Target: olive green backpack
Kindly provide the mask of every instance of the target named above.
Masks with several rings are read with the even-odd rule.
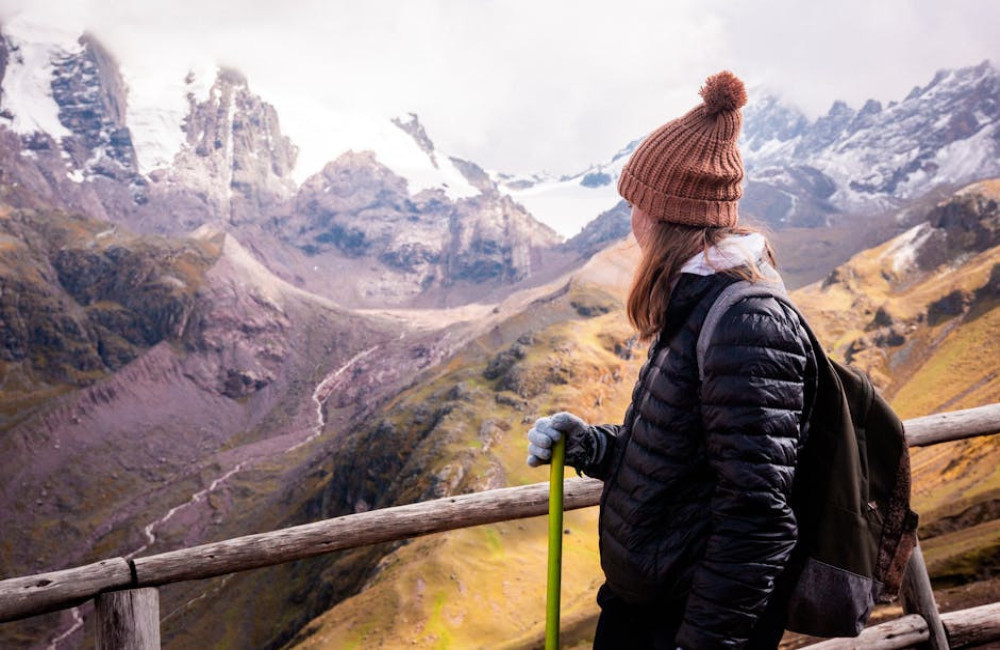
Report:
[[[819,637],[858,636],[866,624],[876,601],[887,601],[898,594],[904,568],[916,543],[917,516],[910,508],[910,462],[902,422],[875,389],[864,373],[830,359],[799,311],[789,301],[780,283],[738,281],[726,287],[710,309],[698,339],[699,368],[717,323],[732,304],[751,296],[771,296],[794,309],[808,334],[816,357],[818,382],[810,410],[802,415],[808,425],[806,442],[799,452],[791,502],[798,521],[799,539],[790,564],[791,570],[800,572],[788,605],[787,629]]]

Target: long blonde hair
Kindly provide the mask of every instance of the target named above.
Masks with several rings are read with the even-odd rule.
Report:
[[[678,224],[657,221],[650,224],[642,257],[636,270],[627,300],[627,311],[629,319],[642,340],[648,340],[661,331],[665,324],[667,308],[675,279],[686,262],[700,252],[706,252],[729,235],[745,235],[761,231],[750,227],[740,226],[721,228],[687,226]],[[764,277],[752,260],[747,265],[719,271],[751,281],[756,281]],[[777,268],[771,244],[765,243],[765,259],[772,267]]]

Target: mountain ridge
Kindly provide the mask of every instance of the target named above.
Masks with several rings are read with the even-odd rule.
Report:
[[[753,97],[743,110],[744,124],[740,143],[747,173],[746,192],[741,204],[741,215],[774,229],[831,225],[844,216],[855,214],[870,216],[895,210],[939,186],[955,188],[1000,173],[997,157],[1000,135],[997,130],[1000,75],[992,63],[986,60],[977,65],[938,72],[927,85],[915,87],[904,99],[886,104],[870,99],[859,110],[835,100],[826,114],[810,121],[801,110],[768,93]],[[547,220],[578,223],[572,234],[589,221],[574,220],[573,213],[587,212],[589,219],[611,208],[619,201],[615,190],[620,170],[641,139],[618,151],[609,161],[593,164],[581,172],[557,177],[543,174],[514,176],[497,173],[493,178],[516,199],[538,214],[550,214]]]
[[[0,115],[0,134],[10,146],[0,156],[0,185],[7,184],[7,198],[16,208],[47,205],[94,215],[145,233],[182,234],[209,223],[227,229],[246,241],[267,266],[316,293],[364,307],[469,301],[485,289],[503,292],[538,275],[550,277],[549,258],[562,267],[573,257],[555,250],[560,237],[499,191],[479,166],[438,151],[415,115],[387,122],[375,132],[369,153],[346,151],[299,185],[293,177],[298,148],[282,133],[276,109],[251,91],[248,80],[236,70],[219,67],[212,81],[192,72],[177,90],[188,106],[182,120],[175,114],[129,116],[127,91],[114,59],[91,37],[51,44],[22,25],[3,25],[0,58],[19,57],[29,47],[38,66],[29,89],[15,83],[2,94],[18,112],[45,107],[54,116],[40,123],[28,123],[4,107]],[[141,135],[142,149],[135,148],[135,129],[145,123],[166,142],[156,160],[172,155],[169,165],[149,168],[147,136]],[[347,271],[357,275],[359,290],[351,292],[316,278]],[[7,64],[0,82],[18,80]]]

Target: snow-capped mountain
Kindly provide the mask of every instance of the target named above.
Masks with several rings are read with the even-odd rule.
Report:
[[[200,222],[216,220],[230,225],[260,221],[261,216],[290,198],[296,189],[290,175],[296,161],[297,149],[290,139],[282,134],[276,109],[251,91],[247,79],[236,70],[220,69],[202,102],[192,91],[188,93],[189,110],[184,120],[178,125],[185,139],[169,165],[152,171],[148,175],[158,186],[159,191],[183,196],[187,204],[204,206]],[[196,81],[190,74],[187,80]]]
[[[246,184],[250,175],[270,186],[271,193],[284,194],[278,186],[294,187],[321,170],[326,163],[347,150],[374,152],[381,163],[405,179],[411,192],[440,189],[452,200],[479,195],[480,189],[468,181],[458,162],[435,148],[414,114],[400,118],[348,115],[324,115],[315,120],[316,138],[324,142],[325,156],[297,163],[297,150],[281,133],[276,109],[250,91],[248,81],[238,71],[201,65],[181,79],[150,79],[124,74],[113,57],[94,37],[41,26],[16,18],[3,25],[0,43],[0,125],[20,136],[22,148],[30,156],[48,153],[62,160],[62,169],[48,164],[50,174],[80,183],[99,177],[130,177],[137,187],[167,178],[191,185],[197,193],[225,194]],[[225,191],[204,186],[206,175]]]
[[[76,37],[14,20],[0,28],[0,187],[13,207],[54,206],[117,222],[144,233],[185,234],[207,224],[238,235],[286,279],[347,305],[452,304],[483,297],[488,291],[528,280],[567,257],[557,235],[499,189],[479,166],[438,150],[416,115],[388,118],[327,115],[317,122],[315,136],[327,148],[326,160],[301,162],[297,146],[282,131],[277,110],[251,89],[249,81],[236,69],[199,69],[156,89],[150,80],[124,75],[113,57],[91,36]],[[351,274],[352,283],[330,283],[330,274]]]
[[[345,152],[372,152],[378,165],[388,170],[412,205],[433,206],[436,214],[477,212],[457,206],[467,201],[490,206],[488,213],[509,214],[509,208],[493,204],[506,194],[533,217],[568,239],[618,204],[617,177],[639,141],[633,141],[605,161],[568,176],[487,174],[478,165],[439,151],[416,116],[334,115],[315,110],[311,120],[317,143],[306,160],[281,129],[277,110],[251,90],[249,82],[235,70],[200,68],[177,80],[151,80],[122,73],[114,59],[94,38],[44,29],[16,20],[2,26],[0,67],[0,162],[7,178],[60,205],[127,224],[143,232],[188,232],[207,222],[235,227],[296,223],[297,193]],[[928,85],[885,107],[873,99],[858,110],[836,101],[827,114],[811,122],[799,110],[771,96],[753,97],[746,109],[742,148],[748,173],[742,213],[775,227],[824,225],[841,213],[883,212],[938,187],[956,185],[1000,173],[997,120],[1000,109],[1000,76],[988,61],[974,67],[939,73]],[[280,235],[312,251],[299,240],[318,225],[301,225],[299,232]],[[386,191],[399,195],[395,184]]]
[[[406,180],[409,193],[416,195],[425,190],[441,190],[448,199],[455,201],[480,195],[481,189],[468,179],[461,162],[438,149],[415,113],[393,116],[363,115],[330,115],[325,124],[316,128],[328,144],[326,146],[330,152],[361,151],[372,151],[378,160],[396,175]],[[316,169],[306,161],[297,172],[300,182],[319,172],[331,158],[327,156]]]
[[[764,184],[789,195],[786,200],[759,215],[774,223],[809,224],[808,202],[826,202],[839,212],[876,212],[917,197],[938,186],[955,186],[1000,173],[1000,73],[987,60],[977,66],[937,73],[927,86],[914,88],[903,100],[884,106],[870,99],[859,111],[836,101],[827,114],[809,124],[800,113],[771,99],[747,106],[743,150],[750,182]],[[806,205],[796,205],[796,198],[806,199]]]
[[[164,96],[172,89],[187,108],[183,113],[169,101],[132,110],[129,99],[133,81],[123,77],[116,59],[94,38],[45,29],[15,20],[3,26],[0,42],[0,61],[7,61],[0,71],[0,126],[7,144],[2,155],[7,181],[19,183],[33,194],[54,204],[127,224],[147,232],[184,232],[207,222],[231,223],[254,218],[257,213],[292,196],[295,186],[288,175],[295,162],[296,148],[281,134],[275,109],[250,92],[246,79],[233,70],[191,74],[181,84],[167,85]]]
[[[60,194],[66,197],[66,205],[104,216],[104,210],[93,191],[80,191],[79,185],[86,182],[107,190],[114,189],[106,199],[143,203],[147,181],[138,171],[134,146],[126,121],[125,85],[114,58],[91,36],[40,28],[31,24],[14,22],[4,26],[0,47],[0,125],[6,130],[2,161],[10,180],[18,180],[43,196]]]
[[[942,185],[953,186],[1000,174],[1000,74],[988,60],[974,67],[938,72],[927,86],[914,88],[903,100],[885,106],[872,99],[857,110],[837,100],[826,114],[811,122],[801,111],[771,95],[751,96],[745,111],[741,147],[747,171],[746,191],[741,211],[774,227],[823,225],[835,214],[882,212]],[[607,164],[593,165],[579,174],[556,178],[542,174],[523,177],[494,174],[497,183],[543,221],[554,225],[563,235],[573,235],[597,215],[613,207],[619,199],[615,188],[620,171],[639,140],[616,153]]]
[[[525,206],[531,213],[565,237],[570,238],[576,235],[591,221],[612,208],[620,199],[617,193],[617,181],[621,170],[640,141],[635,140],[619,151],[606,163],[592,165],[579,173],[558,177],[544,173],[525,176],[517,176],[494,172],[493,179],[503,191]]]

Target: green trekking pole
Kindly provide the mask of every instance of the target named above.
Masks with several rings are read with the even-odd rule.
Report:
[[[547,592],[546,603],[546,633],[545,650],[557,650],[559,646],[559,634],[563,524],[563,487],[565,444],[565,435],[553,446],[550,470],[549,511]]]

